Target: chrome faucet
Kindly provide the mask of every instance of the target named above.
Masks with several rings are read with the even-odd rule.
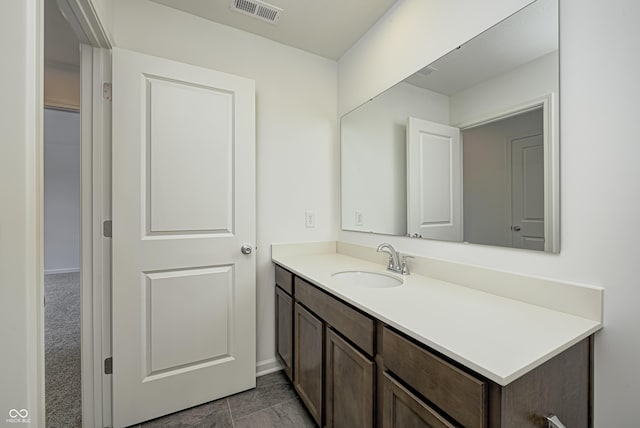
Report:
[[[401,256],[394,248],[391,244],[387,243],[382,243],[377,247],[377,252],[383,252],[389,254],[388,266],[388,270],[406,275],[410,274],[408,263],[408,259],[414,257],[405,255]]]

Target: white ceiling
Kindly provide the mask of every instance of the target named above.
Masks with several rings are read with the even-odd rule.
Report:
[[[278,42],[333,59],[338,59],[350,47],[394,4],[397,0],[266,0],[266,2],[284,10],[278,23],[274,25],[231,10],[231,0],[150,0],[213,21],[259,35]]]
[[[46,61],[53,62],[75,66],[79,66],[80,55],[79,52],[79,43],[75,35],[66,21],[60,12],[57,5],[56,0],[45,0],[44,5],[44,55]]]
[[[407,83],[447,95],[452,95],[497,75],[502,74],[553,51],[558,50],[558,8],[556,0],[538,0],[450,53],[429,65],[438,69],[424,77],[420,71],[406,79]]]

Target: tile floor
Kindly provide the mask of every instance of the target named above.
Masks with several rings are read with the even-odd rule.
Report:
[[[225,398],[137,425],[138,428],[164,427],[168,428],[195,427],[239,428],[313,428],[317,426],[297,396],[292,385],[281,371],[257,378],[257,388]]]

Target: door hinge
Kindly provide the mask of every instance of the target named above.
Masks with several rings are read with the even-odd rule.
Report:
[[[108,220],[103,222],[103,236],[111,238],[112,236],[112,221],[110,220]]]
[[[103,83],[103,99],[107,100],[108,101],[112,101],[112,83]]]
[[[104,360],[104,373],[107,374],[112,374],[113,372],[112,361],[112,357],[109,357]]]

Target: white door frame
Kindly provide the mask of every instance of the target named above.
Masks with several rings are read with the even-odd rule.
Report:
[[[103,221],[110,219],[111,205],[111,114],[110,101],[103,96],[103,82],[110,82],[111,68],[110,51],[82,44],[81,49],[81,198],[81,350],[82,372],[82,426],[93,427],[111,426],[111,383],[108,375],[104,374],[104,360],[111,355],[110,327],[111,323],[110,291],[111,285],[111,240],[103,236]]]
[[[83,427],[103,427],[111,425],[111,380],[104,372],[104,359],[111,354],[110,330],[111,316],[110,304],[111,246],[110,240],[103,237],[103,221],[110,219],[111,199],[111,103],[103,93],[103,83],[110,82],[111,72],[110,52],[111,44],[107,35],[90,0],[57,0],[58,6],[81,43],[81,103],[81,262],[81,389],[82,421]]]
[[[545,222],[545,251],[555,253],[560,252],[560,235],[559,231],[560,215],[560,200],[559,195],[560,191],[559,178],[559,110],[557,106],[557,96],[554,91],[536,98],[532,99],[498,112],[482,116],[470,121],[453,125],[462,131],[516,115],[538,108],[543,107],[543,136],[544,158],[544,188],[545,194],[544,198]]]

